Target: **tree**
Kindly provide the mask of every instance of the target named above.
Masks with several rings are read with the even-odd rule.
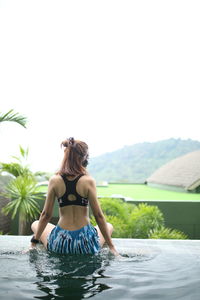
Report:
[[[26,126],[27,118],[23,116],[18,113],[14,112],[14,110],[12,109],[10,110],[6,113],[4,114],[0,112],[0,123],[3,122],[7,121],[11,122],[15,122],[19,124],[25,128],[26,128]]]
[[[3,196],[9,197],[11,200],[1,211],[6,215],[10,214],[13,220],[18,212],[19,216],[19,220],[18,231],[19,235],[26,234],[26,226],[27,222],[37,218],[40,212],[39,208],[38,201],[44,199],[44,193],[40,191],[36,181],[33,176],[25,176],[21,175],[10,181]]]
[[[5,172],[15,177],[22,176],[27,176],[27,175],[35,177],[34,176],[27,163],[29,150],[28,149],[25,149],[21,146],[19,146],[20,150],[20,156],[12,156],[15,160],[15,162],[7,163],[0,162],[0,172]]]
[[[1,211],[6,215],[11,214],[13,220],[17,214],[19,214],[19,218],[18,233],[21,235],[26,234],[27,222],[32,220],[38,217],[39,212],[39,208],[38,201],[44,199],[44,192],[40,192],[40,187],[38,186],[35,174],[30,170],[27,164],[28,153],[28,149],[23,149],[20,145],[20,156],[18,157],[14,156],[14,159],[18,162],[4,163],[0,163],[0,171],[9,173],[14,177],[8,184],[6,188],[6,192],[2,193],[3,195],[11,200]]]

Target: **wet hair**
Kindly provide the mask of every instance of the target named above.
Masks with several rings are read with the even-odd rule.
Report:
[[[72,136],[61,143],[61,147],[64,147],[64,157],[59,170],[59,171],[56,173],[61,175],[65,174],[71,176],[76,176],[80,174],[87,174],[86,168],[88,163],[88,156],[89,158],[88,151],[88,146],[85,142],[77,140],[75,140]]]

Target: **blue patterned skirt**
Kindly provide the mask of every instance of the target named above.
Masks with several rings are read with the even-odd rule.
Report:
[[[71,231],[63,229],[59,226],[58,225],[54,227],[47,239],[48,243],[47,244],[47,248],[49,251],[58,253],[63,254],[95,254],[99,252],[101,248],[97,231],[91,224],[89,224],[77,230]]]

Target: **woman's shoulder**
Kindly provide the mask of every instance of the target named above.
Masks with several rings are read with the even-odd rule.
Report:
[[[56,184],[60,182],[61,180],[62,182],[62,177],[58,174],[56,174],[52,176],[49,180],[49,184]]]
[[[87,174],[84,175],[79,178],[79,181],[85,184],[96,185],[96,181],[95,180],[91,175]],[[52,176],[49,180],[49,184],[57,185],[58,184],[61,182],[63,182],[63,178],[58,174],[56,174]]]
[[[96,186],[96,181],[95,180],[91,175],[87,174],[85,175],[84,175],[79,179],[81,180],[85,183],[89,184],[92,185],[90,184],[94,185],[95,184]]]

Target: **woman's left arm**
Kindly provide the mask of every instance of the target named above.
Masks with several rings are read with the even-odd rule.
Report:
[[[53,176],[49,181],[48,190],[46,199],[43,210],[40,216],[38,225],[37,230],[34,236],[34,237],[36,240],[40,240],[40,238],[47,224],[50,220],[52,216],[54,203],[55,201],[56,194],[55,191],[55,179]],[[32,242],[32,246],[34,246],[33,244]]]

